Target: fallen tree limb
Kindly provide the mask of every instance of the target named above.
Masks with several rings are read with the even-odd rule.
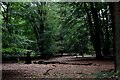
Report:
[[[66,62],[53,61],[40,61],[36,62],[32,62],[35,64],[62,64],[75,65],[92,65],[94,63],[78,63]]]

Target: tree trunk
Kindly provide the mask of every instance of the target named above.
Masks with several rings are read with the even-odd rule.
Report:
[[[35,20],[31,14],[29,17],[30,19],[29,20],[31,23],[35,36],[37,40],[38,52],[37,54],[39,55],[40,51],[40,45],[39,47],[40,43],[39,40],[40,42],[39,34],[39,30],[37,29],[39,29],[36,23],[35,24]]]
[[[25,60],[25,64],[31,64],[32,63],[31,58],[30,56],[31,52],[27,52],[26,59]]]
[[[120,57],[120,2],[115,2],[117,3],[113,3],[113,17],[114,15],[113,22],[113,26],[115,26],[115,64],[116,62],[115,66],[115,70],[120,72],[120,59],[119,61]],[[120,75],[119,76],[120,78]]]
[[[113,35],[112,41],[113,45],[112,43],[113,51],[113,55],[114,59],[115,71],[116,69],[116,57],[115,50],[116,52],[115,48],[116,44],[115,46],[115,31],[114,18],[114,5],[113,4],[115,3],[109,3],[109,7],[111,15],[110,17],[111,19],[112,32],[112,37]]]
[[[40,45],[39,44],[40,47],[41,57],[44,58],[46,58],[47,55],[46,55],[44,47],[44,30],[45,24],[46,14],[46,10],[45,12],[44,8],[46,4],[45,2],[41,2],[41,4],[39,4],[41,5],[37,4],[38,9],[39,19],[40,23],[39,28],[40,32],[39,30],[40,43],[39,41]],[[40,8],[38,7],[40,6]]]
[[[95,50],[95,42],[94,31],[94,27],[92,22],[91,15],[89,14],[91,14],[88,9],[86,3],[85,4],[85,10],[87,14],[87,18],[89,25],[89,30],[91,38],[91,41],[93,45],[93,46]]]
[[[39,55],[43,58],[44,58],[48,55],[45,54],[44,43],[44,33],[45,27],[45,23],[46,19],[45,21],[46,17],[46,11],[44,7],[45,7],[46,3],[44,2],[40,2],[42,3],[36,3],[37,7],[37,15],[38,15],[37,20],[39,20],[39,23],[37,23],[35,17],[36,19],[36,17],[32,15],[28,16],[30,17],[30,20],[28,21],[30,21],[34,31],[34,33],[37,39],[38,51],[39,51],[38,55]],[[36,15],[36,12],[34,12],[35,13]]]
[[[101,53],[101,46],[100,33],[100,28],[99,30],[100,26],[99,19],[98,18],[97,9],[95,8],[93,3],[89,3],[91,4],[91,11],[93,18],[95,31],[95,38],[94,42],[95,40],[95,44],[96,58],[98,59],[102,59],[103,57]]]
[[[105,38],[104,42],[103,51],[104,57],[106,57],[110,56],[110,41],[109,28],[109,24],[108,15],[107,4],[105,7],[105,13],[101,15],[103,15],[104,26],[105,24]],[[104,19],[105,17],[106,19],[105,21]]]
[[[100,16],[101,14],[99,11],[99,15],[101,22],[102,22],[100,30],[101,42],[101,49],[103,54],[104,54],[104,50],[105,40],[105,24],[104,26],[105,22],[105,17],[104,12],[102,7],[101,9],[102,15],[103,16]],[[104,19],[102,20],[101,21],[101,17]]]

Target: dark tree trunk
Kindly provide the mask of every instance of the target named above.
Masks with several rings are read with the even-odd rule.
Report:
[[[111,19],[112,32],[112,37],[113,35],[112,41],[113,45],[112,43],[113,49],[113,54],[114,60],[115,70],[116,68],[116,59],[115,50],[116,52],[115,48],[116,44],[115,46],[115,31],[114,18],[114,3],[109,3],[109,7],[111,15],[110,17]]]
[[[97,11],[96,7],[95,9],[96,4],[95,7],[93,3],[89,3],[91,4],[91,11],[93,18],[95,31],[95,41],[94,39],[95,43],[93,44],[95,44],[96,58],[98,59],[102,59],[103,57],[101,53],[101,45],[100,32],[100,25],[98,17]]]
[[[120,72],[120,59],[119,61],[120,57],[120,2],[115,2],[117,3],[113,3],[113,9],[112,7],[113,11],[112,9],[113,13],[113,17],[114,15],[113,22],[113,26],[115,26],[115,64],[116,62],[115,66],[115,70]],[[119,76],[120,78],[120,75]]]
[[[109,3],[109,7],[111,15],[110,17],[111,19],[112,33],[113,39],[112,37],[113,43],[113,53],[115,53],[115,37],[114,39],[115,35],[115,27],[113,19],[114,21],[114,15],[112,14],[114,14],[113,10],[114,12],[113,8],[114,10],[113,5],[115,3]]]
[[[31,52],[27,52],[26,59],[25,60],[25,64],[31,64],[32,62],[31,61],[31,57],[30,56]]]
[[[90,13],[90,11],[88,10],[86,3],[85,3],[85,10],[86,10],[87,16],[88,17],[88,22],[90,26],[89,25],[90,35],[91,35],[91,42],[92,42],[94,49],[96,51],[96,57],[97,59],[102,59],[103,58],[101,54],[101,48],[100,48],[100,33],[96,32],[99,31],[99,29],[97,29],[97,27],[99,28],[99,26],[95,27],[96,24],[98,23],[94,22],[94,26],[92,22],[91,13],[92,13],[92,15],[95,15],[93,17],[95,17],[96,15],[93,13],[94,11],[92,11],[92,9],[94,10],[92,6],[94,5],[91,5],[92,8],[91,8],[91,13]],[[98,19],[98,15],[97,15],[97,19]],[[92,19],[95,20],[96,18]],[[97,13],[96,13],[97,14]],[[97,20],[98,21],[98,20]],[[97,35],[98,35],[98,36]]]

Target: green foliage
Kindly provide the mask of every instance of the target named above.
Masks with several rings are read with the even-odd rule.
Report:
[[[69,3],[71,2],[65,3],[67,2],[61,3],[36,2],[24,3],[15,3],[7,2],[9,3],[2,2],[1,5],[0,23],[2,23],[2,38],[3,44],[2,49],[3,47],[3,53],[8,54],[14,54],[18,53],[20,54],[24,53],[28,50],[32,50],[36,55],[40,54],[41,55],[43,54],[48,55],[52,55],[60,52],[60,51],[68,53],[81,53],[92,54],[94,51],[93,43],[92,43],[90,31],[88,22],[87,21],[87,15],[85,9],[84,3],[73,3],[75,2]],[[98,9],[100,23],[101,23],[101,33],[101,42],[102,49],[104,48],[105,44],[107,44],[105,41],[107,37],[105,36],[108,36],[104,34],[106,34],[105,27],[102,15],[104,14],[104,17],[107,4],[99,3],[97,3],[101,5],[95,7]],[[112,43],[112,29],[109,23],[109,28],[110,42],[108,43]],[[88,7],[89,12],[91,12],[90,9],[90,4],[86,3]],[[112,51],[112,44],[108,46]],[[103,10],[103,14],[101,14],[101,10]],[[108,23],[112,22],[109,19]],[[93,32],[95,36],[94,29],[93,31]],[[110,19],[110,14],[109,17]],[[103,37],[102,35],[103,32]]]
[[[118,74],[119,76],[120,74],[119,72],[110,71],[112,72],[104,71],[102,72],[96,73],[96,78],[118,78]]]

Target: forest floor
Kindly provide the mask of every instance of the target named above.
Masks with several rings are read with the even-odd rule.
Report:
[[[13,80],[13,78],[96,78],[96,74],[104,71],[109,71],[114,69],[114,62],[111,60],[97,60],[92,57],[79,57],[69,56],[65,56],[63,57],[53,58],[48,60],[44,60],[44,61],[55,62],[60,62],[60,64],[58,63],[51,64],[53,63],[45,64],[37,64],[31,63],[33,64],[16,63],[3,63],[2,66],[2,76],[4,80],[11,80],[9,79]],[[40,60],[36,60],[32,62],[38,61]]]

